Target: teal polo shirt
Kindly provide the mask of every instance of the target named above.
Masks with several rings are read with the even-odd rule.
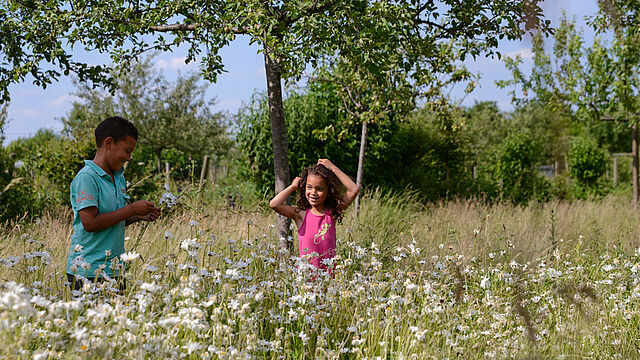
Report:
[[[80,275],[91,278],[96,277],[95,272],[101,264],[106,264],[104,271],[111,277],[117,276],[118,272],[111,269],[111,260],[121,255],[124,251],[124,243],[125,221],[100,231],[88,232],[84,229],[78,211],[88,207],[97,207],[99,213],[106,213],[114,211],[127,205],[126,183],[123,174],[123,169],[114,173],[115,185],[111,176],[91,160],[85,160],[85,165],[75,177],[70,186],[70,199],[74,215],[72,239],[67,259],[67,273]],[[80,257],[91,266],[84,264],[86,269],[82,267]],[[76,245],[82,245],[80,252],[75,251]],[[105,254],[110,250],[110,256]]]

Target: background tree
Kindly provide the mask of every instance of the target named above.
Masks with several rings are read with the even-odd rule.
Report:
[[[391,70],[382,76],[373,76],[370,72],[360,68],[358,64],[348,63],[343,57],[338,57],[335,62],[328,60],[330,65],[317,68],[311,78],[311,82],[320,82],[331,83],[341,101],[337,104],[345,115],[344,121],[360,126],[360,142],[356,178],[356,184],[362,188],[365,156],[368,136],[368,129],[370,125],[396,121],[405,117],[415,106],[417,87],[409,82],[409,76],[400,69]],[[356,197],[354,205],[355,216],[357,217],[360,195]],[[322,132],[330,128],[318,129]]]
[[[303,88],[289,89],[284,103],[289,153],[290,172],[298,175],[304,168],[316,163],[319,158],[330,158],[348,174],[355,174],[357,170],[358,152],[360,141],[360,127],[358,123],[347,119],[337,84],[330,82],[312,82]],[[270,126],[267,96],[263,93],[257,93],[238,113],[238,131],[236,138],[239,151],[238,169],[242,178],[254,182],[262,194],[272,193],[274,181],[272,147],[269,134]],[[370,127],[371,147],[370,162],[367,169],[371,172],[386,153],[386,148],[393,129],[392,123],[387,122],[378,122]],[[372,173],[371,184],[378,184]]]
[[[5,128],[7,124],[8,116],[8,107],[9,103],[4,103],[0,109],[0,144],[3,144],[5,139]]]
[[[590,46],[585,46],[582,33],[576,29],[574,22],[564,18],[554,36],[553,54],[546,54],[542,37],[536,37],[534,41],[534,66],[529,77],[519,69],[520,59],[506,59],[507,67],[512,70],[513,79],[498,83],[503,86],[514,86],[513,100],[522,103],[535,101],[559,116],[570,119],[576,123],[571,133],[586,132],[586,136],[596,138],[600,145],[615,151],[629,151],[629,126],[637,139],[637,127],[639,100],[640,49],[635,46],[638,42],[638,5],[636,1],[611,1],[599,1],[600,12],[588,20],[597,35]],[[637,141],[634,140],[631,149],[634,154],[634,204],[637,203],[638,194],[637,173]],[[610,123],[602,122],[606,119],[615,121]],[[516,91],[520,87],[522,98]]]
[[[308,63],[314,64],[319,54],[336,53],[361,65],[373,74],[385,74],[390,64],[421,75],[423,69],[432,66],[431,55],[436,53],[440,42],[452,39],[461,50],[460,61],[469,53],[475,56],[488,49],[495,48],[499,39],[517,39],[527,30],[539,25],[541,13],[537,0],[391,1],[372,2],[363,0],[319,1],[298,0],[294,1],[177,1],[173,0],[139,1],[101,0],[88,5],[71,1],[52,2],[40,0],[26,2],[12,0],[5,2],[1,12],[5,36],[1,37],[3,54],[14,67],[3,69],[2,90],[11,82],[23,80],[24,67],[34,70],[36,79],[45,78],[38,71],[49,62],[64,71],[76,71],[84,78],[88,74],[98,81],[104,78],[100,68],[82,68],[71,62],[61,41],[71,46],[80,43],[87,49],[110,53],[118,65],[126,64],[141,53],[150,49],[169,50],[183,44],[188,44],[187,62],[202,54],[202,68],[205,78],[214,80],[224,66],[217,50],[229,43],[238,34],[245,34],[260,45],[264,54],[270,112],[275,176],[277,193],[289,185],[286,131],[282,101],[281,79],[299,78]],[[278,216],[278,227],[282,248],[292,248],[286,241],[289,225],[288,219]],[[21,33],[18,39],[7,39],[15,32]],[[24,48],[33,50],[33,54],[24,54]]]
[[[169,82],[159,73],[153,69],[150,57],[140,62],[133,63],[128,71],[118,73],[114,82],[117,87],[113,94],[91,88],[85,84],[76,82],[77,90],[75,94],[80,100],[73,103],[69,114],[61,119],[65,132],[75,138],[92,138],[93,130],[98,123],[108,116],[118,114],[132,121],[143,135],[139,139],[139,145],[150,149],[156,157],[156,167],[158,172],[162,172],[162,152],[169,149],[175,149],[199,159],[205,154],[223,156],[232,145],[228,135],[225,115],[221,113],[213,113],[211,109],[215,100],[206,101],[205,96],[207,85],[200,83],[198,74],[177,77],[176,82]]]

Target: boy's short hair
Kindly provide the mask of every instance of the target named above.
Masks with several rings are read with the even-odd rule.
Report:
[[[111,137],[116,141],[124,140],[128,136],[132,136],[137,142],[138,138],[138,131],[134,124],[124,118],[117,116],[107,118],[96,127],[95,132],[96,146],[101,147],[102,143],[107,137]]]

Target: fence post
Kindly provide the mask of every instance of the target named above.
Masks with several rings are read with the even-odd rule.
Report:
[[[216,155],[211,163],[209,175],[212,179],[211,181],[212,191],[214,187],[217,180],[217,172],[218,162],[218,158]]]
[[[207,173],[208,173],[209,155],[205,155],[203,160],[200,177],[199,186],[201,187]]]

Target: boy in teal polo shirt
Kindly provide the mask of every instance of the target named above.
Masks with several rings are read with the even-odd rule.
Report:
[[[152,202],[140,200],[127,205],[126,183],[123,174],[123,165],[130,160],[138,138],[138,131],[132,123],[120,117],[108,117],[95,128],[97,151],[93,160],[85,160],[85,165],[78,173],[70,185],[70,199],[74,214],[72,239],[67,259],[67,277],[73,290],[80,290],[83,278],[92,281],[101,281],[106,278],[116,278],[120,276],[121,267],[118,262],[118,258],[124,251],[124,226],[140,220],[154,221],[160,215],[160,211]]]

